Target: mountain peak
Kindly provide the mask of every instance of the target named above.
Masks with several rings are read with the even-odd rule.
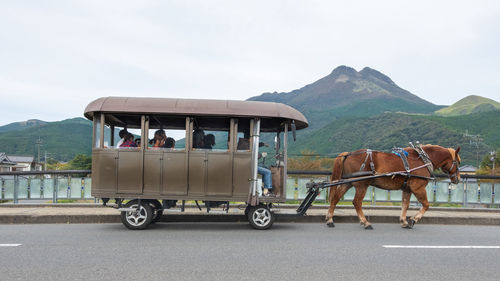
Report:
[[[389,77],[382,73],[376,70],[369,67],[365,67],[359,72],[363,77],[367,79],[371,77],[375,78],[389,84],[395,85],[395,84]]]
[[[437,115],[450,116],[464,115],[479,112],[483,112],[495,110],[500,108],[500,103],[488,98],[483,97],[476,95],[470,95],[460,100],[448,107],[439,110],[435,112]]]
[[[334,76],[336,77],[341,75],[354,76],[355,76],[359,73],[353,68],[348,66],[342,65],[337,67],[331,72],[330,76]]]

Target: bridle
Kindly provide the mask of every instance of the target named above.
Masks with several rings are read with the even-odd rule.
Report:
[[[455,157],[455,150],[450,148],[447,149],[450,153],[452,159],[451,166],[449,169],[445,169],[445,166],[449,164],[447,164],[442,166],[441,168],[446,175],[453,181],[458,181],[459,179],[459,164],[460,158],[458,155],[458,161]],[[414,147],[412,143],[410,143],[412,146],[417,152],[419,154],[419,158],[421,158],[427,166],[431,175],[434,168],[432,162],[432,161],[421,145],[415,146]],[[453,173],[452,171],[455,167],[455,171]]]
[[[455,157],[454,150],[449,149],[449,151],[452,157],[451,167],[450,168],[445,170],[445,164],[442,168],[443,172],[453,181],[455,178],[458,182],[459,178],[459,162]],[[452,173],[452,171],[455,167],[455,172]]]

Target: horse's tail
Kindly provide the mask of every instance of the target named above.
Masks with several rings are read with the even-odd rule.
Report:
[[[332,174],[331,179],[331,181],[338,180],[340,180],[342,176],[344,163],[345,158],[347,157],[349,153],[347,152],[343,152],[337,156],[334,162]]]

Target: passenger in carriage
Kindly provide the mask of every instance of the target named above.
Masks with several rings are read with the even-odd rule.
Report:
[[[258,169],[258,175],[259,173],[262,177],[263,187],[264,188],[263,193],[264,196],[275,196],[272,191],[273,190],[272,183],[272,175],[271,170],[259,164]],[[250,143],[249,139],[250,135],[248,131],[244,131],[244,138],[240,138],[238,141],[237,150],[250,150]],[[262,142],[260,142],[258,147],[267,146],[269,146],[268,145]],[[259,159],[263,158],[262,157],[262,153],[259,153],[258,158]]]
[[[209,134],[204,137],[204,144],[203,148],[205,149],[209,149],[211,150],[215,144],[215,136],[213,134]]]
[[[127,132],[124,135],[124,140],[122,144],[121,143],[120,148],[124,148],[137,147],[137,145],[134,140],[134,136],[131,133]]]
[[[162,129],[155,131],[153,142],[153,147],[164,147],[165,141],[167,137],[165,131]]]
[[[173,149],[175,146],[175,139],[174,139],[170,137],[166,138],[164,146],[165,148],[169,148]]]
[[[205,134],[203,129],[196,129],[193,133],[193,148],[204,148],[204,140]]]
[[[124,140],[125,133],[129,132],[126,130],[128,129],[123,129],[121,130],[120,130],[118,134],[120,138],[120,139],[117,144],[116,147],[120,147],[124,141],[125,139]]]

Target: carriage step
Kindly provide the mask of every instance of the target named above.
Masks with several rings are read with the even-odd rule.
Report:
[[[163,212],[173,213],[177,213],[184,212],[180,209],[163,209]]]
[[[118,208],[118,211],[123,212],[133,212],[137,211],[137,208]]]

